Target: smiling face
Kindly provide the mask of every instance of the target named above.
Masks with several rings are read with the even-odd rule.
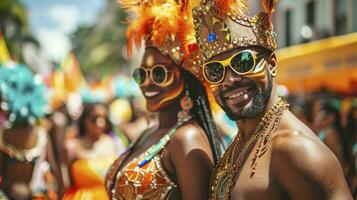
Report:
[[[251,74],[243,75],[236,74],[230,67],[226,67],[226,73],[224,79],[220,84],[210,86],[217,102],[232,120],[236,121],[242,119],[254,117],[263,111],[269,100],[273,85],[273,80],[271,74],[271,69],[275,70],[275,56],[273,53],[272,56],[268,56],[261,58],[256,61],[257,65]],[[243,50],[241,47],[218,55],[209,60],[224,60],[230,57],[236,53]],[[260,55],[264,53],[264,49],[257,47],[249,47],[253,54]],[[266,63],[261,59],[266,59]]]
[[[155,48],[151,47],[147,47],[145,51],[141,67],[148,71],[146,79],[145,79],[144,83],[140,85],[141,90],[147,101],[147,108],[150,112],[154,112],[158,111],[175,102],[182,92],[184,87],[184,82],[180,74],[179,66],[172,61],[169,57],[165,56],[159,51]],[[151,69],[157,65],[161,65],[165,67],[168,71],[167,78],[165,82],[159,86],[152,81],[150,77]]]

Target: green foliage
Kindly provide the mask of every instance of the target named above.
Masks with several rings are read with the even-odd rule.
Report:
[[[28,17],[28,13],[26,9],[22,3],[18,0],[0,0],[0,30],[3,34],[7,43],[8,48],[12,58],[20,62],[23,62],[22,55],[22,48],[24,43],[32,43],[39,47],[38,41],[30,34],[29,29]]]
[[[82,70],[86,77],[93,77],[98,76],[102,77],[117,71],[121,68],[125,67],[126,61],[124,58],[123,53],[126,42],[125,36],[126,32],[126,25],[124,22],[126,18],[126,14],[115,1],[108,1],[108,4],[105,10],[103,10],[97,20],[97,23],[89,27],[80,27],[72,36],[72,43],[74,47],[73,50],[80,64]]]
[[[17,0],[1,0],[0,5],[0,16],[1,20],[0,22],[1,24],[5,23],[5,21],[10,19],[14,21],[20,28],[21,26],[21,31],[27,31],[28,29],[28,17],[27,12],[24,6]]]

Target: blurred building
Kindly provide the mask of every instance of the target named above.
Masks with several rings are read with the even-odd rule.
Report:
[[[274,20],[275,30],[278,36],[278,45],[279,49],[277,53],[279,70],[278,83],[287,87],[290,93],[303,96],[306,94],[326,90],[345,96],[349,96],[353,97],[357,96],[357,11],[357,0],[280,0],[274,16]],[[252,2],[251,14],[256,13],[262,9],[259,1]]]
[[[357,13],[353,11],[357,9],[357,0],[305,0],[301,1],[291,0],[281,0],[279,7],[276,14],[276,23],[277,33],[280,37],[278,42],[281,47],[293,45],[308,42],[314,40],[321,39],[336,35],[341,35],[357,31]]]
[[[320,39],[338,35],[342,35],[353,32],[357,32],[357,11],[357,0],[280,0],[276,13],[274,15],[275,19],[275,27],[278,37],[278,44],[279,48],[285,47]],[[254,4],[252,1],[252,13],[261,10],[260,1],[254,1]]]

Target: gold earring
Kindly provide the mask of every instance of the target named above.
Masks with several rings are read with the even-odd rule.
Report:
[[[269,64],[269,70],[271,73],[271,75],[274,79],[276,77],[277,73],[277,67],[275,66],[274,68],[273,66]]]
[[[189,92],[186,88],[185,94],[182,98],[180,102],[181,111],[178,112],[178,120],[181,121],[182,121],[190,117],[190,110],[192,109],[193,105],[193,101],[189,94]]]

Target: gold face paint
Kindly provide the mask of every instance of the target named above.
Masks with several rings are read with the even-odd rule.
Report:
[[[147,106],[148,110],[152,112],[155,112],[159,110],[166,105],[170,103],[170,101],[178,97],[182,92],[184,88],[184,84],[182,80],[180,84],[177,88],[170,89],[172,90],[166,92],[163,94],[162,95],[162,99],[157,103],[148,103]]]
[[[154,63],[154,56],[150,54],[150,55],[147,56],[145,61],[145,65],[148,67],[152,67]]]
[[[148,97],[146,98],[147,108],[150,112],[155,112],[159,111],[165,107],[174,103],[175,101],[181,94],[184,89],[184,82],[181,76],[180,70],[180,66],[174,63],[170,57],[163,55],[160,51],[155,48],[147,48],[145,51],[143,60],[142,67],[147,69],[152,68],[158,65],[161,65],[167,69],[167,77],[166,81],[162,84],[158,85],[154,84],[153,80],[147,77],[144,83],[140,86],[144,95],[146,91],[147,92],[157,92],[157,96]]]
[[[255,81],[261,85],[262,85],[264,90],[267,89],[268,85],[268,81],[267,64],[266,60],[261,60],[263,61],[259,62],[253,71],[249,73],[244,75],[243,77],[245,77],[251,79]]]

